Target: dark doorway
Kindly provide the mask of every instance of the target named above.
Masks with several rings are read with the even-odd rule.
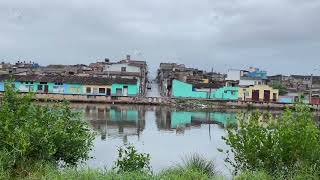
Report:
[[[252,101],[259,101],[259,90],[252,90]]]
[[[265,102],[269,102],[270,100],[270,90],[264,90],[264,100]]]
[[[48,85],[44,85],[44,93],[48,93]]]
[[[273,93],[273,101],[276,102],[277,100],[277,93]]]
[[[111,95],[111,89],[109,88],[107,88],[106,95],[109,96]]]

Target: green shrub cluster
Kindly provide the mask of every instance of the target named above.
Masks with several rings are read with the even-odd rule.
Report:
[[[138,152],[133,145],[126,145],[128,146],[120,147],[118,150],[118,158],[115,163],[115,165],[113,169],[117,170],[119,172],[135,172],[133,171],[140,172],[149,172],[151,171],[150,162],[150,156],[149,154],[141,153]]]
[[[299,171],[305,169],[311,169],[319,172],[320,162],[320,131],[315,121],[314,115],[306,105],[296,105],[294,109],[287,109],[280,117],[274,117],[269,114],[254,113],[245,118],[243,117],[239,118],[239,126],[228,130],[228,136],[224,137],[227,144],[230,145],[234,158],[230,156],[225,160],[235,166],[236,172],[243,171],[250,171],[254,172],[262,170],[273,176],[277,176],[281,173],[284,177],[289,176],[295,176],[295,172],[300,173]],[[230,155],[230,152],[226,152]]]
[[[78,162],[89,158],[88,154],[92,146],[93,134],[85,121],[81,120],[79,114],[72,112],[67,103],[56,103],[51,106],[47,105],[45,106],[33,103],[31,94],[23,96],[18,95],[11,84],[8,82],[0,108],[0,174],[24,173],[28,175],[26,169],[39,162],[61,163],[67,165],[74,165]]]

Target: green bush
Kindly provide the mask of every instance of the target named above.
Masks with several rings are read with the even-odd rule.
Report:
[[[151,170],[150,163],[150,156],[149,154],[141,153],[137,152],[137,151],[134,146],[130,145],[126,145],[128,146],[120,147],[118,150],[118,158],[116,162],[115,161],[115,165],[114,169],[115,169],[119,172],[148,172]]]
[[[315,121],[314,115],[307,106],[297,104],[293,110],[287,109],[282,116],[275,118],[269,114],[252,113],[248,118],[238,118],[239,122],[238,128],[228,129],[228,136],[224,137],[227,144],[230,145],[234,158],[229,157],[225,160],[235,167],[236,173],[238,170],[247,171],[251,171],[264,170],[272,175],[277,172],[281,172],[285,176],[303,167],[315,167],[317,170],[320,166],[320,147],[319,138],[320,132]]]
[[[34,103],[31,94],[23,96],[18,95],[11,84],[8,82],[0,108],[0,170],[24,173],[24,168],[28,168],[37,162],[63,163],[67,165],[76,165],[79,161],[89,159],[88,154],[93,144],[93,135],[85,121],[81,120],[79,114],[72,112],[67,103],[56,103],[51,106],[47,105],[45,106]]]

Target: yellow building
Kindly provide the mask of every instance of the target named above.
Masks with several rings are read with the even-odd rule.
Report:
[[[202,79],[203,83],[209,83],[209,79]]]
[[[278,99],[279,94],[279,90],[277,89],[273,89],[272,87],[265,85],[253,85],[255,86],[244,87],[240,87],[239,90],[239,100],[248,101],[253,101],[270,102],[276,102]]]

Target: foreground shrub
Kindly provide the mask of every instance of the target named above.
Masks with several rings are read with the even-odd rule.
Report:
[[[185,169],[192,170],[199,172],[201,172],[209,176],[213,176],[217,174],[216,173],[214,161],[210,160],[208,160],[204,157],[198,154],[192,154],[194,155],[187,156],[183,159],[183,163],[177,166],[181,169]]]
[[[135,147],[131,145],[126,145],[128,146],[120,147],[118,150],[118,158],[116,162],[115,163],[115,167],[113,168],[119,172],[148,172],[151,170],[150,163],[150,154],[140,153],[135,149]]]
[[[178,164],[173,167],[164,170],[159,174],[159,178],[162,179],[185,179],[189,180],[194,179],[217,179],[217,173],[215,169],[214,161],[210,160],[208,160],[202,156],[198,154],[193,154],[191,155],[186,157],[182,159],[182,163]]]
[[[0,108],[0,170],[23,173],[25,169],[37,162],[45,162],[56,163],[61,162],[67,165],[74,165],[78,162],[89,158],[88,154],[92,146],[93,136],[85,121],[80,119],[80,116],[72,111],[66,103],[57,103],[52,106],[44,106],[38,105],[32,102],[32,95],[20,96],[15,91],[12,85],[6,85],[6,90]]]
[[[317,169],[320,167],[320,146],[319,139],[320,131],[316,124],[313,113],[311,112],[309,108],[303,105],[296,105],[293,110],[287,109],[281,117],[274,118],[268,114],[253,113],[248,118],[239,118],[239,126],[236,128],[228,130],[228,136],[224,138],[228,146],[229,144],[234,155],[234,160],[229,156],[226,160],[234,166],[236,170],[251,171],[264,170],[271,174],[278,172],[283,173],[285,177],[297,169],[301,169],[301,165],[313,167]]]

